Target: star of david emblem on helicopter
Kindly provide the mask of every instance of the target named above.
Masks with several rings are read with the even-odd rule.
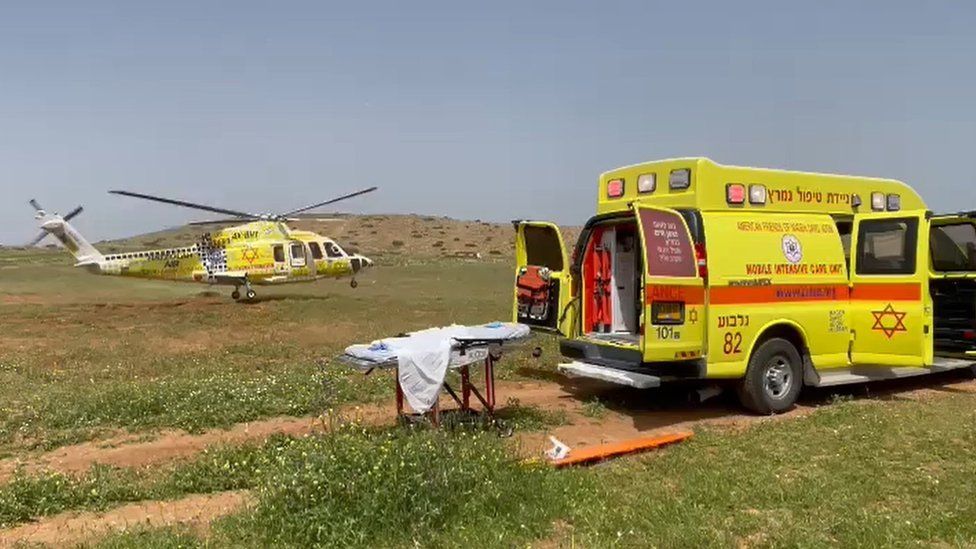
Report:
[[[249,263],[247,264],[252,264],[259,258],[259,254],[258,250],[254,248],[248,247],[242,253],[242,258]]]

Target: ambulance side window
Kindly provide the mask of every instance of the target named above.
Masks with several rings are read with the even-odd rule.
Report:
[[[846,263],[849,271],[850,267],[851,247],[852,239],[853,223],[849,221],[838,221],[836,225],[843,249]]]
[[[933,269],[937,271],[971,271],[976,270],[976,227],[971,223],[960,223],[948,225],[932,226],[930,234],[930,245]]]
[[[916,256],[918,229],[918,218],[913,218],[862,221],[859,226],[856,270],[857,274],[879,274],[883,275],[900,274],[914,274],[916,270]]]

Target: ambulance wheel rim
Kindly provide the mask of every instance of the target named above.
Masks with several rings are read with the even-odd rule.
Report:
[[[775,356],[770,361],[767,366],[764,378],[764,389],[768,396],[774,399],[780,399],[789,393],[793,382],[793,375],[791,366],[786,358],[781,356]]]

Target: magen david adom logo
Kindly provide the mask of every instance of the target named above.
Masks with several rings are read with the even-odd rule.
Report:
[[[782,242],[782,250],[787,261],[792,264],[799,263],[802,259],[802,248],[800,242],[796,236],[791,234],[783,235]]]

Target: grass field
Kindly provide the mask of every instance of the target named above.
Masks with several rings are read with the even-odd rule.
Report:
[[[438,324],[481,322],[510,316],[511,266],[506,262],[390,262],[353,290],[340,281],[264,289],[257,304],[239,304],[204,287],[97,277],[73,271],[67,258],[54,252],[6,251],[0,252],[0,466],[11,465],[0,484],[0,544],[44,542],[108,547],[379,546],[701,547],[973,545],[976,541],[976,434],[976,385],[958,372],[930,379],[849,389],[838,398],[824,392],[808,393],[797,413],[771,420],[745,417],[729,399],[691,406],[678,394],[571,388],[554,375],[555,342],[540,338],[545,353],[539,362],[520,351],[502,361],[503,401],[514,395],[505,412],[518,436],[508,439],[477,425],[442,431],[394,426],[389,414],[391,379],[386,373],[365,376],[321,363],[351,343]],[[539,455],[533,444],[548,432],[585,441],[673,427],[693,428],[697,436],[679,446],[590,468],[558,471],[525,457]],[[236,506],[204,520],[131,519],[129,529],[107,526],[94,535],[57,538],[29,537],[46,528],[64,533],[73,519],[93,525],[135,505],[158,504],[174,517],[187,498],[231,498]],[[145,448],[168,438],[210,442],[173,456],[71,469],[67,459]],[[276,431],[284,417],[308,418],[325,414],[320,427]],[[358,406],[367,419],[350,424],[335,419]],[[269,426],[270,438],[258,435],[257,425]]]

